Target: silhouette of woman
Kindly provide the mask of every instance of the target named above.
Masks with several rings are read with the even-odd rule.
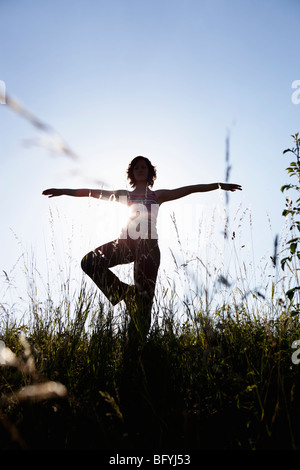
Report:
[[[242,190],[241,185],[224,183],[200,184],[171,189],[151,191],[156,177],[156,169],[147,157],[139,156],[130,161],[127,171],[127,175],[132,191],[122,190],[115,191],[96,189],[46,189],[42,194],[52,197],[66,195],[80,197],[91,197],[108,200],[113,196],[116,201],[127,204],[129,208],[129,218],[127,226],[122,231],[118,239],[98,247],[84,256],[81,262],[82,269],[95,283],[114,306],[124,299],[131,316],[131,320],[128,331],[129,338],[138,335],[139,339],[145,340],[151,324],[151,312],[157,275],[160,263],[160,252],[156,224],[159,206],[163,203],[181,198],[193,193],[211,191],[219,188],[228,191]],[[116,265],[134,262],[134,286],[130,286],[119,279],[110,269]]]

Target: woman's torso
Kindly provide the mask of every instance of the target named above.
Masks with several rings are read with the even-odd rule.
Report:
[[[157,226],[157,219],[159,206],[155,192],[147,188],[144,194],[133,191],[128,193],[127,198],[127,204],[129,208],[129,219],[126,227],[122,228],[121,238],[125,238],[128,237],[132,239],[158,239]]]

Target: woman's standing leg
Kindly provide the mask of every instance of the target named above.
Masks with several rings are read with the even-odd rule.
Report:
[[[139,240],[135,254],[136,258],[134,264],[135,295],[136,305],[134,310],[132,313],[132,320],[129,326],[129,337],[137,336],[144,341],[149,331],[151,323],[151,313],[155,291],[156,280],[160,263],[160,251],[158,245],[157,240]]]

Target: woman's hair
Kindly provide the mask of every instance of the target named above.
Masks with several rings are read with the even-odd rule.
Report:
[[[137,163],[140,160],[144,160],[147,166],[149,171],[148,174],[148,178],[147,183],[149,187],[152,187],[156,178],[156,169],[152,164],[149,159],[143,156],[137,156],[130,162],[128,167],[127,170],[127,177],[129,181],[129,183],[131,187],[135,187],[136,185],[136,181],[134,177],[133,171],[134,167]]]

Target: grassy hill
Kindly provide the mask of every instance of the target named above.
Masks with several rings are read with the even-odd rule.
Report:
[[[92,302],[90,295],[84,289],[78,294],[74,316],[67,319],[62,309],[49,304],[34,311],[31,323],[3,321],[1,332],[2,347],[0,351],[1,362],[0,371],[1,402],[0,421],[0,449],[91,449],[104,450],[125,449],[133,450],[244,449],[296,449],[300,447],[299,423],[300,415],[300,364],[292,362],[292,342],[300,338],[300,324],[297,316],[292,317],[283,309],[280,315],[269,320],[263,315],[252,315],[242,307],[223,306],[213,312],[198,311],[181,322],[170,312],[164,314],[160,322],[154,321],[148,340],[138,351],[131,350],[126,338],[126,312],[117,320],[102,302]],[[87,317],[92,314],[93,321],[87,327]]]

